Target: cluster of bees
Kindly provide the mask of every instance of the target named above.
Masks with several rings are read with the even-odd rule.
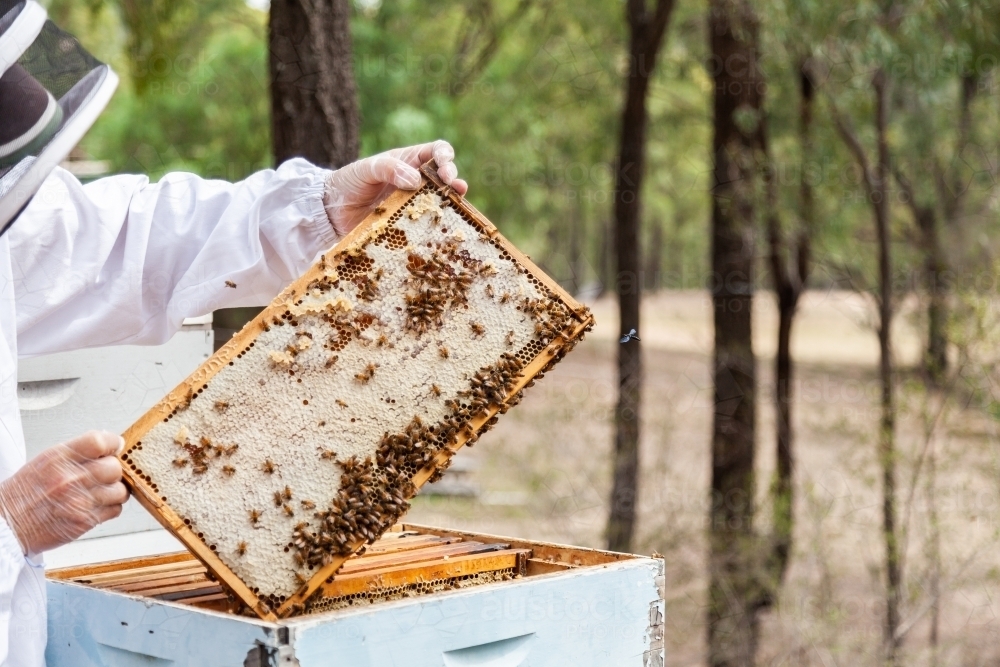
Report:
[[[538,299],[532,299],[525,297],[519,302],[517,309],[531,316],[535,323],[535,336],[541,345],[546,346],[558,338],[568,343],[573,332],[573,320],[570,314],[562,303],[554,301]]]
[[[184,450],[187,456],[182,455],[172,461],[175,468],[186,468],[190,463],[193,475],[201,475],[208,471],[210,460],[224,457],[230,457],[236,453],[239,445],[217,446],[208,438],[202,435],[197,446],[191,442],[186,427],[182,427],[174,439],[175,443]],[[235,472],[235,468],[226,464],[223,468],[223,473],[230,477]]]
[[[340,488],[330,507],[314,514],[320,525],[314,530],[308,522],[302,522],[294,527],[291,545],[295,550],[295,559],[298,566],[320,567],[329,564],[335,555],[349,555],[357,543],[374,541],[409,509],[409,500],[417,491],[411,480],[416,473],[434,463],[436,455],[456,440],[464,430],[467,444],[472,445],[477,437],[469,426],[469,420],[496,405],[503,413],[519,401],[521,392],[511,395],[524,365],[516,356],[506,353],[494,364],[481,369],[470,379],[469,390],[458,393],[468,402],[446,401],[449,412],[437,425],[428,426],[415,416],[401,434],[383,434],[374,463],[369,457],[360,462],[356,456],[338,463],[342,470]],[[275,492],[275,504],[285,506],[288,499],[282,492]],[[431,481],[438,479],[448,460],[434,472]],[[321,449],[321,458],[333,458],[333,452]],[[487,431],[495,422],[495,416],[482,427]]]
[[[433,252],[428,260],[414,254],[409,255],[407,266],[410,275],[406,278],[406,285],[410,290],[406,296],[406,315],[405,328],[421,335],[432,327],[439,328],[443,325],[443,316],[447,308],[467,304],[467,292],[473,281],[473,275],[468,272],[455,269],[439,252]]]
[[[290,546],[294,548],[294,558],[299,567],[321,567],[331,563],[335,555],[349,555],[359,542],[374,543],[409,507],[407,500],[415,491],[411,483],[387,485],[384,471],[376,470],[370,457],[360,462],[356,456],[337,463],[342,470],[340,487],[329,508],[315,513],[314,517],[319,520],[319,528],[313,529],[309,522],[301,522],[294,527]]]
[[[523,364],[517,357],[509,353],[503,353],[495,364],[480,369],[470,380],[470,386],[468,390],[458,392],[459,396],[465,399],[466,408],[462,408],[456,400],[445,401],[455,415],[464,416],[463,411],[467,411],[470,417],[486,412],[491,405],[497,405],[505,413],[508,406],[507,397],[520,375]]]

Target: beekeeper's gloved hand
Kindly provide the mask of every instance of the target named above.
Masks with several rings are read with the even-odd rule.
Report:
[[[457,169],[454,163],[454,150],[448,142],[439,140],[431,143],[391,150],[347,165],[333,172],[328,180],[324,198],[324,204],[331,223],[338,234],[345,235],[355,227],[392,191],[397,188],[412,190],[420,186],[420,177],[418,167],[433,157],[438,165],[438,174],[444,183],[449,185],[463,196],[469,188],[464,180],[457,178]]]
[[[128,497],[127,489],[121,481],[122,470],[116,456],[124,445],[122,438],[114,433],[92,431],[46,450],[30,461],[10,478],[0,484],[0,511],[15,534],[25,554],[37,554],[72,541],[100,523],[119,516]]]

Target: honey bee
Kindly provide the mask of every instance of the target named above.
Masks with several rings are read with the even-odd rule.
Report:
[[[329,450],[320,448],[321,454],[321,459],[326,460],[334,459],[336,456],[336,452]]]
[[[281,507],[283,503],[282,495],[280,491],[275,491],[273,495],[275,507]]]
[[[446,347],[442,346],[440,346],[438,352],[440,357],[444,359],[448,359],[449,357],[449,351]]]
[[[512,298],[510,294],[506,292],[505,292],[501,295],[500,300],[500,304],[504,304],[508,303],[511,299]]]
[[[490,299],[494,299],[495,294],[494,290],[491,284],[487,284],[485,290],[487,295]]]
[[[212,447],[212,443],[210,439],[209,438],[205,436],[201,436],[200,441],[200,445],[203,447]]]
[[[379,205],[374,208],[374,213],[378,215],[385,213],[387,209],[383,206]]]
[[[367,384],[373,377],[378,364],[369,363],[366,367],[362,372],[355,375],[355,379],[362,384]]]
[[[388,338],[383,333],[376,341],[376,347],[385,347],[388,343]]]
[[[229,407],[229,403],[225,401],[215,401],[214,405],[214,409],[218,412],[223,412]]]
[[[239,556],[243,556],[246,554],[248,546],[245,541],[241,541],[237,546],[236,551]]]
[[[193,467],[192,472],[197,475],[203,474],[208,471],[208,466],[204,464],[200,464]]]
[[[225,446],[217,448],[221,453],[227,456],[232,456],[237,450],[239,446],[238,444],[232,444],[234,445]]]
[[[506,337],[506,345],[509,346],[513,346],[515,337],[515,333],[513,330],[509,331]]]
[[[293,509],[288,505],[286,504],[282,506],[282,508],[287,517],[293,517],[294,513]]]
[[[431,392],[436,396],[440,396],[442,392],[440,388],[436,384],[432,384],[431,387]]]
[[[249,513],[249,518],[252,525],[257,525],[262,515],[260,511],[255,509],[251,509]]]
[[[296,582],[300,585],[304,585],[308,582],[306,578],[301,574],[299,572],[295,572],[294,575]]]
[[[282,497],[286,500],[291,500],[292,498],[292,491],[289,486],[286,485],[283,490],[282,493]]]
[[[470,323],[470,329],[472,329],[474,336],[483,336],[485,333],[485,327],[479,323],[474,322]]]
[[[338,355],[333,355],[329,357],[325,363],[325,368],[331,368],[338,361],[339,357]]]
[[[340,399],[335,399],[336,404],[342,408],[347,408],[348,404]]]
[[[269,459],[266,459],[264,463],[261,465],[261,469],[268,474],[273,474],[276,470],[276,464]]]
[[[174,466],[180,468],[185,467],[188,463],[188,459],[184,458],[177,458],[172,461]]]
[[[224,285],[228,288],[232,288],[233,289],[237,288],[237,284],[234,282],[230,280],[226,280]]]
[[[301,500],[300,503],[304,510],[313,510],[316,508],[316,504],[310,500]]]
[[[233,466],[229,465],[224,465],[222,468],[222,473],[229,477],[233,476],[237,470]]]

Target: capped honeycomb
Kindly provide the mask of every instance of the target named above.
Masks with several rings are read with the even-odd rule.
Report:
[[[520,393],[570,349],[594,323],[590,314],[507,242],[483,216],[438,180],[433,168],[425,165],[423,186],[416,192],[397,192],[125,434],[127,445],[121,456],[126,477],[137,498],[211,570],[217,579],[263,619],[305,613],[347,556],[375,541],[404,514],[419,486],[442,475],[455,451],[472,443],[522,397]]]

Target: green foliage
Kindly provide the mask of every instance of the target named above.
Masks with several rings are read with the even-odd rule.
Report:
[[[362,154],[441,137],[454,143],[461,172],[471,183],[471,198],[516,242],[566,285],[576,288],[600,279],[609,284],[611,193],[623,80],[625,28],[620,3],[559,3],[554,0],[480,0],[469,2],[357,2],[352,25],[362,123]],[[759,0],[769,132],[778,174],[783,224],[795,225],[800,182],[808,178],[816,188],[815,285],[868,285],[875,258],[870,216],[853,160],[834,130],[829,113],[831,102],[843,110],[869,150],[873,150],[870,74],[876,64],[885,64],[893,74],[892,153],[928,202],[940,206],[935,164],[946,172],[952,188],[965,187],[963,223],[989,233],[997,223],[991,207],[996,169],[988,140],[1000,127],[993,96],[1000,20],[995,1],[942,0],[903,11],[891,27],[878,23],[879,5],[857,2],[849,9],[821,0]],[[208,176],[236,179],[271,164],[265,15],[234,0],[137,3],[130,0],[50,1],[49,12],[124,76],[122,89],[82,146],[92,157],[109,160],[115,170],[149,172],[154,178],[172,169],[187,169]],[[658,255],[662,274],[644,282],[648,285],[695,288],[707,283],[712,80],[706,66],[704,2],[679,2],[651,89],[643,225],[646,253]],[[807,57],[819,64],[822,76],[816,106],[814,151],[802,156],[797,136],[798,64]],[[984,266],[995,251],[992,233],[947,234],[951,260]],[[892,206],[898,270],[904,276],[918,264],[911,214],[902,201]],[[963,140],[955,125],[962,71],[977,71],[977,96],[971,106],[973,132]]]
[[[136,62],[126,45],[136,39],[123,37],[116,42],[119,53],[102,52],[98,36],[107,30],[108,18],[99,25],[76,10],[67,15],[66,26],[78,34],[87,46],[114,65],[124,81],[108,108],[81,145],[92,157],[109,161],[114,172],[145,172],[155,179],[169,171],[186,170],[206,176],[237,180],[255,171],[271,166],[266,34],[266,16],[237,3],[215,4],[216,14],[203,18],[214,29],[194,31],[190,40],[182,39],[184,32],[157,37],[159,46],[169,50],[151,52]],[[180,28],[189,29],[193,10],[181,12],[178,8],[172,15]],[[100,4],[96,15],[113,18],[121,13],[117,6]],[[142,89],[136,87],[135,72],[144,73]],[[119,19],[118,30],[127,33]]]

